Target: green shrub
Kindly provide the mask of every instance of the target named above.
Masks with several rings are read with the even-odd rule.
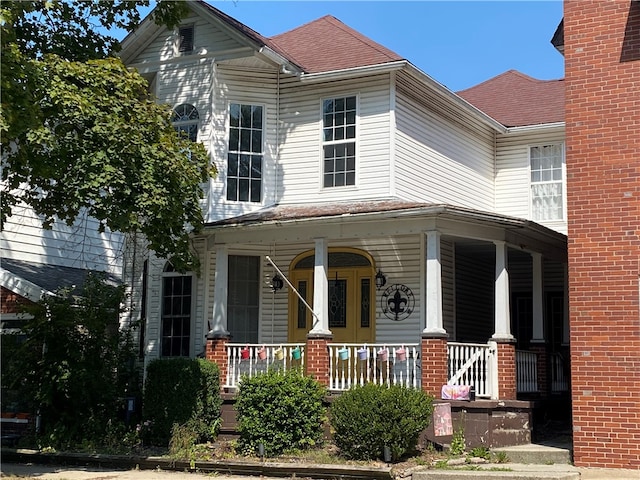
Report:
[[[323,404],[323,399],[326,393],[326,388],[313,379],[295,370],[284,372],[271,370],[266,373],[242,380],[236,404],[240,450],[249,454],[256,453],[261,442],[264,447],[264,455],[271,456],[293,450],[300,450],[319,444],[323,435],[323,425],[326,419],[326,410]]]
[[[221,423],[220,412],[221,405],[219,368],[216,364],[204,359],[172,358],[154,360],[147,366],[147,377],[144,388],[143,413],[149,431],[147,440],[156,445],[167,445],[175,424],[188,427],[199,441],[213,440],[217,435]]]
[[[399,386],[388,386],[367,384],[352,389],[344,393],[334,401],[330,409],[330,417],[331,425],[334,430],[333,438],[342,455],[348,458],[361,460],[384,459],[384,446],[389,447],[393,461],[414,450],[422,431],[429,425],[433,409],[433,398],[422,391]]]
[[[62,289],[24,308],[29,315],[22,326],[20,336],[2,336],[2,385],[20,400],[14,407],[32,414],[40,413],[41,422],[39,434],[31,440],[41,445],[58,449],[83,447],[90,448],[109,446],[116,430],[124,435],[126,431],[124,410],[126,397],[138,397],[140,390],[140,375],[135,363],[136,354],[131,329],[119,329],[119,316],[126,297],[124,285],[112,286],[102,274],[90,273],[80,290]]]

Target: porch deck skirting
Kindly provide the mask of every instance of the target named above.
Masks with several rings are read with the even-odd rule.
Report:
[[[492,341],[485,344],[448,342],[444,339],[421,338],[421,343],[407,344],[370,344],[334,343],[329,339],[308,339],[306,343],[253,344],[229,343],[227,339],[215,337],[207,339],[207,358],[220,365],[223,391],[234,392],[244,377],[251,377],[273,368],[283,370],[298,369],[315,377],[331,391],[336,393],[367,383],[386,385],[400,385],[412,388],[421,388],[436,398],[440,398],[442,385],[467,385],[473,388],[476,399],[515,400],[514,388],[500,388],[501,381],[511,385],[527,382],[525,391],[531,391],[531,376],[536,374],[531,371],[536,362],[529,355],[526,359],[527,375],[520,373],[517,378],[502,380],[499,371],[498,345]],[[434,343],[442,342],[444,349],[433,348]],[[509,364],[516,365],[516,358],[506,359]]]

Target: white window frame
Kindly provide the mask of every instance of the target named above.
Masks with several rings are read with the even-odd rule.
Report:
[[[224,197],[225,201],[237,204],[241,204],[262,205],[264,201],[265,181],[266,153],[266,137],[267,127],[266,123],[267,117],[267,108],[265,104],[248,101],[238,100],[230,100],[227,105],[226,110],[226,152],[224,176]],[[249,188],[249,200],[231,200],[228,198],[229,190],[229,156],[233,153],[242,154],[242,150],[235,151],[230,149],[231,121],[231,106],[235,104],[241,105],[248,105],[252,107],[262,107],[262,128],[261,151],[259,154],[261,157],[260,192],[260,197],[258,201],[251,201],[251,188]],[[251,155],[259,155],[255,152],[247,152]],[[249,181],[251,180],[251,176],[249,176]]]
[[[530,218],[534,221],[541,223],[559,222],[566,221],[567,215],[567,184],[566,167],[565,144],[561,141],[552,141],[534,144],[527,145],[528,165],[529,195],[529,202]],[[533,182],[532,177],[532,150],[535,148],[541,148],[547,146],[559,146],[561,153],[561,174],[562,178],[560,180],[542,181]],[[537,218],[534,206],[534,198],[533,189],[534,185],[551,184],[557,184],[561,184],[562,190],[562,216],[555,218]]]
[[[319,129],[320,131],[320,148],[319,157],[320,155],[319,181],[320,189],[326,191],[332,191],[348,189],[353,189],[358,186],[359,176],[359,137],[360,115],[360,96],[356,93],[345,93],[347,94],[333,95],[321,98],[319,107],[320,113]],[[355,134],[353,139],[346,139],[325,141],[324,131],[325,127],[324,120],[324,105],[327,100],[346,99],[351,97],[355,97]],[[324,155],[325,146],[333,145],[345,144],[352,141],[354,144],[354,180],[353,184],[349,184],[334,186],[325,186],[325,153]]]
[[[195,357],[195,347],[196,307],[197,279],[196,275],[192,272],[181,273],[176,271],[166,271],[167,267],[170,262],[165,262],[162,267],[160,286],[160,297],[159,314],[160,322],[158,330],[158,358],[191,358]],[[164,279],[169,277],[191,277],[191,300],[189,326],[189,352],[187,356],[175,356],[165,355],[163,351],[163,334],[164,302],[165,295],[164,286]]]
[[[197,142],[199,134],[199,129],[200,115],[198,110],[192,103],[184,102],[177,105],[173,108],[172,119],[172,124],[177,131],[180,132],[186,131],[188,135],[188,127],[195,127],[195,138],[188,137],[194,142]],[[184,106],[192,108],[195,113],[195,118],[188,118],[186,119],[182,118],[178,120],[174,120],[174,116],[178,114],[177,109]]]

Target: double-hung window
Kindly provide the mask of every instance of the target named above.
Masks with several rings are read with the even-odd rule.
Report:
[[[562,144],[551,144],[530,147],[531,194],[532,218],[537,221],[560,220],[564,219],[564,167],[563,148]]]
[[[230,107],[227,179],[227,201],[261,202],[263,157],[263,107],[258,105],[232,103]]]
[[[355,185],[356,173],[356,125],[357,113],[356,108],[357,104],[356,95],[329,99],[325,99],[322,106],[323,124],[323,187],[334,187]]]
[[[191,330],[192,276],[177,273],[171,263],[167,263],[164,270],[162,281],[161,341],[161,356],[165,357],[174,356],[190,356]]]

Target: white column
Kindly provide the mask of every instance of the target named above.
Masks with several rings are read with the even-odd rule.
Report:
[[[229,335],[227,321],[228,276],[228,249],[227,245],[216,245],[216,265],[214,277],[214,297],[213,308],[212,329],[208,334]]]
[[[509,278],[507,268],[507,247],[505,241],[494,241],[496,249],[495,272],[495,331],[492,338],[495,340],[505,340],[510,341],[514,338],[511,333],[510,326],[509,291]]]
[[[542,254],[538,253],[531,253],[532,259],[532,317],[533,315],[532,336],[531,341],[534,343],[545,343],[544,328],[543,297],[543,269]]]
[[[426,233],[426,297],[425,301],[426,319],[426,325],[423,331],[426,334],[436,334],[441,335],[447,333],[443,327],[442,292],[440,242],[441,232],[433,230]]]
[[[314,286],[313,309],[316,316],[313,323],[313,327],[310,332],[314,334],[331,335],[328,325],[328,250],[326,238],[315,238]]]

